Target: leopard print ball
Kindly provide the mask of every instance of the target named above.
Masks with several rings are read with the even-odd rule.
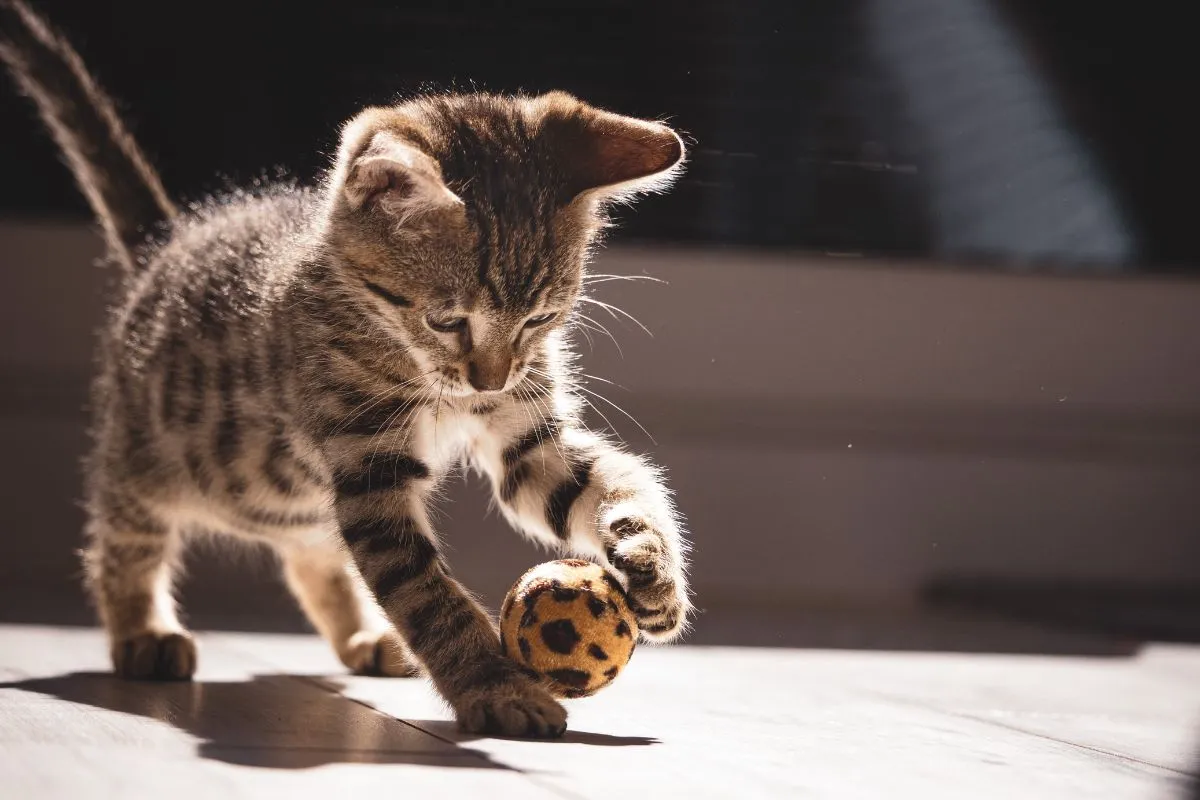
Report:
[[[561,698],[576,698],[590,695],[610,684],[630,660],[638,635],[636,621],[620,583],[600,566],[586,561],[572,559],[543,563],[526,572],[505,597],[501,612],[501,641],[507,656],[543,677],[552,693]]]

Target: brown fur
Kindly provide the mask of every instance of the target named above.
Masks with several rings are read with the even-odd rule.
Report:
[[[489,476],[503,513],[519,530],[556,546],[589,554],[621,574],[645,637],[676,637],[686,623],[685,543],[668,493],[653,466],[581,425],[569,339],[591,249],[605,224],[605,204],[665,186],[682,159],[682,143],[666,126],[605,113],[562,93],[539,97],[435,96],[363,112],[345,127],[335,166],[315,191],[285,185],[219,199],[189,215],[171,218],[155,241],[131,247],[127,234],[109,238],[130,272],[103,331],[94,397],[93,453],[88,463],[88,577],[119,673],[132,678],[186,679],[196,667],[195,647],[176,615],[171,578],[186,537],[207,531],[267,543],[281,553],[289,585],[314,624],[348,666],[360,671],[410,675],[419,661],[467,730],[538,736],[558,735],[566,727],[563,708],[500,652],[495,623],[451,575],[440,556],[427,509],[443,476],[465,461]],[[70,85],[52,81],[66,48],[26,48],[38,19],[18,0],[0,0],[5,27],[0,52],[48,119]],[[103,193],[88,193],[107,230],[128,231],[145,224]],[[106,173],[105,181],[141,182],[143,167],[126,159],[126,173]],[[81,156],[129,148],[110,138],[78,148]],[[72,162],[84,184],[93,166]]]

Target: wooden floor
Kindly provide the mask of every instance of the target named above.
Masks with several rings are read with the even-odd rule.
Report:
[[[346,677],[315,637],[284,634],[201,633],[201,672],[193,685],[123,684],[106,675],[101,636],[93,629],[0,625],[0,798],[219,798],[482,797],[630,799],[644,797],[1015,798],[1180,798],[1190,796],[1200,741],[1200,647],[1154,645],[1120,656],[1005,655],[973,653],[711,647],[641,648],[620,680],[602,695],[571,704],[571,732],[557,743],[462,737],[424,681]]]

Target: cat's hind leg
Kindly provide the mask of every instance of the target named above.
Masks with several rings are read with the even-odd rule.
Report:
[[[406,677],[417,675],[418,670],[402,639],[385,617],[363,583],[349,556],[339,542],[331,538],[329,542],[301,545],[289,544],[281,553],[287,584],[312,624],[330,644],[342,662],[353,672],[360,674]]]
[[[197,660],[195,642],[178,620],[173,592],[173,578],[181,546],[178,528],[132,496],[107,492],[90,506],[89,541],[84,553],[87,583],[108,636],[114,672],[120,677],[138,680],[189,680],[195,672]]]

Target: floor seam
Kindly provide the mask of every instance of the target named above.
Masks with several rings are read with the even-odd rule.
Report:
[[[342,691],[323,680],[313,676],[283,674],[284,677],[308,684],[329,693],[366,708],[379,715],[407,726],[420,733],[452,746],[455,751],[455,757],[465,757],[475,759],[493,767],[498,766],[505,770],[512,771],[542,789],[564,800],[585,800],[585,796],[545,782],[534,774],[493,758],[490,754],[475,751],[438,733],[429,731],[414,723],[386,712],[366,702],[347,695]],[[222,645],[263,666],[273,669],[278,669],[275,664],[265,661],[251,651],[222,639]]]
[[[350,702],[370,710],[379,715],[398,722],[419,732],[453,747],[458,751],[478,757],[478,754],[471,751],[460,744],[438,734],[428,731],[409,721],[386,712],[367,702],[347,695],[342,691],[317,678],[311,676],[295,675],[288,675],[287,677],[307,683],[329,693],[334,694]]]
[[[963,712],[957,712],[918,701],[877,692],[868,692],[876,697],[887,701],[972,721],[1067,746],[1072,748],[1171,773],[1180,777],[1192,779],[1200,777],[1200,773],[1190,771],[1149,761],[1126,754],[1112,751],[1096,746],[1083,744],[1051,735],[1026,729],[1000,721]]]
[[[1198,778],[1200,774],[1170,766],[1149,761],[1133,756],[1104,749],[1096,746],[1083,744],[1036,731],[1032,731],[996,720],[978,717],[972,714],[957,712],[943,712],[1015,732],[1021,733],[1086,751],[1172,773],[1178,776],[1188,778]]]
[[[317,688],[326,693],[333,694],[347,701],[365,708],[383,717],[400,723],[436,740],[452,746],[459,753],[480,759],[479,754],[444,737],[425,730],[408,721],[385,712],[368,703],[347,695],[342,691],[330,685],[327,681],[313,676],[282,673],[281,677],[298,681]],[[274,670],[279,668],[274,664],[265,661],[252,652],[223,640],[221,645]]]
[[[532,773],[499,760],[490,754],[477,752],[440,734],[427,730],[416,724],[386,712],[367,702],[347,695],[323,682],[310,676],[289,676],[311,684],[368,709],[389,719],[394,720],[410,727],[417,731],[454,747],[456,751],[464,756],[478,759],[489,765],[496,766],[514,772],[540,788],[566,800],[586,800],[583,796],[544,782]]]

